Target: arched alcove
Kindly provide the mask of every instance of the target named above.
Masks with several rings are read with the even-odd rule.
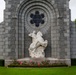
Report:
[[[18,11],[17,17],[18,15],[18,25],[17,23],[18,31],[17,29],[18,35],[18,57],[20,58],[25,57],[29,57],[29,54],[28,49],[30,45],[31,41],[31,39],[28,35],[29,33],[34,31],[35,30],[36,32],[41,31],[43,34],[43,38],[47,40],[48,40],[48,45],[45,51],[45,56],[48,57],[57,57],[57,54],[56,53],[58,49],[58,40],[57,40],[59,37],[59,35],[57,35],[58,31],[57,26],[58,22],[57,17],[59,16],[58,13],[57,8],[54,7],[54,4],[53,4],[47,0],[46,1],[44,0],[40,1],[42,0],[34,0],[30,1],[26,0],[28,1],[24,1],[19,5],[18,9],[17,13]],[[41,19],[38,24],[39,24],[37,28],[36,23],[37,22],[32,23],[31,20],[35,21],[33,20],[35,19],[31,17],[31,13],[32,15],[36,15],[36,12],[40,13],[39,14],[40,17],[43,13],[44,17],[43,18],[39,18]],[[43,22],[45,23],[41,23],[41,20],[45,21]],[[37,19],[38,21],[38,18],[34,18]]]

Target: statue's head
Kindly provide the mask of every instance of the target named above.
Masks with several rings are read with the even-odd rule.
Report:
[[[36,34],[42,36],[43,36],[41,32],[40,31]]]
[[[34,31],[28,35],[31,37],[35,37],[36,33],[35,35],[36,31]]]
[[[37,33],[35,32],[37,31],[33,31],[33,34]]]

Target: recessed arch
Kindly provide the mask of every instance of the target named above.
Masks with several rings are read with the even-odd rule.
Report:
[[[43,0],[42,1],[40,0],[35,0],[37,1],[34,0],[30,1],[32,0],[27,1],[29,0],[25,1],[24,1],[19,5],[17,6],[19,6],[17,12],[18,24],[17,25],[18,29],[17,33],[18,31],[18,47],[19,57],[20,59],[23,53],[24,57],[29,57],[29,55],[28,48],[31,42],[29,41],[31,41],[29,37],[28,38],[28,34],[34,30],[39,31],[39,30],[44,34],[44,38],[49,39],[48,42],[49,40],[49,44],[46,51],[45,50],[46,54],[46,57],[51,57],[52,55],[52,51],[54,51],[55,50],[56,53],[56,48],[54,50],[54,48],[53,44],[55,44],[57,48],[57,44],[55,43],[54,42],[53,38],[51,38],[55,36],[55,40],[57,36],[55,35],[53,31],[58,32],[56,27],[58,23],[57,18],[59,15],[57,8],[53,5],[55,4],[52,5],[52,3],[46,0],[47,1]],[[29,18],[30,12],[34,13],[35,11],[35,9],[40,11],[40,13],[43,12],[46,17],[45,19],[46,21],[43,26],[41,24],[41,26],[37,28],[33,26],[31,26],[30,22],[29,24],[30,16]],[[46,35],[49,33],[50,34],[47,38]],[[22,53],[21,51],[22,48]],[[46,19],[47,17],[47,21]],[[26,43],[27,41],[27,45]],[[28,47],[25,47],[26,46]],[[25,51],[26,50],[28,51]]]

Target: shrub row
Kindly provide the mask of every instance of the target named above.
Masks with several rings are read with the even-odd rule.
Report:
[[[2,59],[0,59],[0,66],[4,66],[4,60]]]
[[[10,67],[60,67],[69,66],[64,63],[51,63],[48,61],[37,62],[29,61],[30,62],[23,61],[25,62],[18,61],[14,61],[9,65],[7,66]]]

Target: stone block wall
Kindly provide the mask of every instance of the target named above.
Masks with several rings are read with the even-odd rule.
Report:
[[[3,35],[4,29],[3,27],[4,25],[3,21],[1,24],[0,22],[0,59],[4,59],[4,48],[3,50],[4,46],[4,33]]]
[[[76,59],[76,26],[74,22],[71,22],[70,31],[70,35],[71,47],[71,57],[72,59]]]
[[[59,31],[60,35],[59,42],[59,53],[58,51],[59,54],[60,59],[61,58],[70,59],[70,30],[69,32],[70,26],[70,20],[69,7],[69,1],[67,0],[55,0],[57,4],[58,7],[57,7],[59,11]]]
[[[4,36],[5,37],[4,40],[5,38],[4,45],[5,49],[4,47],[5,52],[5,56],[4,54],[5,59],[15,59],[16,57],[16,22],[15,18],[16,20],[15,13],[16,15],[16,10],[17,6],[20,1],[21,0],[5,0],[5,3],[6,7],[4,11],[4,29],[5,27]]]

